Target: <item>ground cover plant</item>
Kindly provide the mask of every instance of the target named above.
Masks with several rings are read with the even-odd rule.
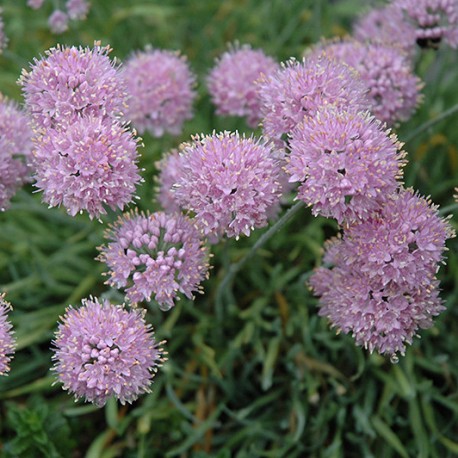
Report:
[[[391,2],[210,0],[203,2],[134,0],[111,2],[75,0],[57,2],[25,0],[3,4],[1,28],[0,119],[1,170],[0,181],[0,455],[8,457],[321,457],[400,456],[441,457],[458,455],[458,311],[458,246],[457,242],[458,132],[457,1],[433,0]]]

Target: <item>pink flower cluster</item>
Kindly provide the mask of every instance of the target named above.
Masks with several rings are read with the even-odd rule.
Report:
[[[246,117],[248,126],[255,128],[261,120],[261,106],[257,82],[262,75],[269,75],[280,67],[273,58],[266,56],[262,50],[252,49],[249,45],[239,46],[235,45],[221,56],[207,77],[207,86],[218,115],[230,115]]]
[[[402,175],[403,160],[404,155],[395,135],[389,135],[389,131],[385,131],[384,127],[367,112],[354,113],[325,106],[317,111],[314,117],[306,117],[291,133],[289,145],[291,152],[287,160],[286,170],[290,177],[290,182],[300,182],[297,198],[302,200],[312,207],[312,214],[334,218],[340,223],[364,218],[381,205],[386,197],[393,193],[398,186],[398,180]]]
[[[201,292],[200,283],[206,278],[208,269],[208,253],[202,242],[200,233],[188,218],[179,214],[167,214],[160,212],[150,215],[132,213],[124,216],[108,231],[106,236],[111,242],[106,246],[100,247],[99,261],[106,263],[110,270],[107,283],[113,286],[126,288],[127,297],[133,303],[154,299],[162,310],[168,310],[174,306],[174,302],[179,292],[191,299],[194,291]]]
[[[432,318],[440,313],[444,308],[438,295],[437,264],[442,261],[446,239],[454,236],[453,231],[446,220],[439,217],[435,206],[409,189],[401,189],[390,197],[383,206],[364,220],[350,225],[346,228],[342,239],[335,239],[328,245],[324,261],[332,266],[319,268],[311,278],[310,283],[316,295],[320,296],[320,315],[327,317],[338,330],[346,333],[351,332],[358,343],[371,351],[375,350],[392,356],[393,363],[397,360],[396,353],[404,354],[406,344],[410,344],[418,329],[424,329],[432,326]]]
[[[175,52],[149,49],[143,52],[134,53],[125,63],[122,72],[126,82],[128,97],[128,106],[125,116],[142,135],[146,130],[155,137],[162,137],[166,132],[177,135],[181,132],[184,121],[192,117],[192,106],[196,93],[193,88],[195,84],[195,78],[190,69],[185,57]]]
[[[267,211],[280,200],[281,186],[279,181],[280,163],[273,154],[272,145],[252,137],[248,138],[241,137],[238,133],[224,132],[207,136],[195,136],[192,143],[182,145],[181,154],[176,181],[172,188],[174,198],[180,207],[194,214],[194,219],[205,235],[216,237],[224,235],[237,238],[242,234],[249,236],[253,229],[267,225]]]
[[[310,280],[314,293],[319,297],[320,314],[327,317],[335,327],[344,332],[352,332],[357,342],[370,350],[390,354],[395,362],[397,353],[403,353],[419,328],[431,327],[433,317],[443,309],[438,293],[437,264],[441,261],[445,240],[453,234],[447,223],[438,216],[436,208],[410,190],[403,190],[401,181],[405,155],[396,136],[386,129],[384,121],[394,123],[408,118],[418,103],[419,79],[412,74],[411,65],[401,52],[380,42],[368,43],[346,41],[319,47],[301,62],[291,61],[275,73],[263,78],[260,84],[264,135],[286,150],[286,163],[284,168],[291,182],[300,184],[297,196],[311,206],[313,214],[334,218],[343,226],[344,238],[328,245],[325,261],[333,266],[319,268]],[[172,193],[181,193],[178,178],[172,187]],[[199,184],[197,174],[192,179],[196,190]],[[187,168],[185,158],[176,169]],[[195,170],[204,168],[206,159]],[[189,186],[184,192],[193,192]]]
[[[376,117],[390,125],[393,125],[398,122],[408,120],[419,104],[420,96],[419,92],[422,87],[420,79],[414,75],[410,62],[401,51],[391,46],[380,43],[364,43],[353,40],[343,40],[345,41],[327,43],[318,46],[314,53],[318,54],[324,51],[327,57],[346,64],[355,69],[365,86],[367,87],[371,110]]]
[[[402,11],[394,2],[383,7],[375,8],[371,9],[367,14],[360,16],[353,26],[353,36],[358,40],[362,42],[376,42],[391,46],[405,52],[408,57],[412,58],[415,52],[416,33],[414,25],[406,20]]]
[[[291,60],[284,64],[282,68],[272,74],[263,76],[259,84],[263,132],[266,137],[274,141],[280,146],[284,144],[284,136],[290,132],[306,117],[313,117],[318,109],[324,105],[334,105],[338,108],[349,109],[356,111],[366,110],[368,106],[368,101],[366,97],[366,89],[353,70],[344,64],[329,59],[324,55],[300,61]]]
[[[125,85],[115,65],[108,57],[111,48],[96,44],[94,48],[59,47],[50,49],[44,58],[34,61],[30,72],[24,71],[20,80],[23,90],[27,109],[33,120],[36,133],[34,139],[35,147],[33,161],[37,187],[44,191],[43,200],[51,206],[64,205],[70,216],[86,210],[92,219],[106,213],[105,207],[121,209],[132,200],[136,185],[141,181],[137,164],[138,158],[137,149],[138,141],[120,120],[125,100]]]
[[[59,326],[54,343],[54,355],[55,365],[53,369],[57,374],[59,380],[63,385],[63,389],[100,407],[104,405],[109,397],[114,396],[123,404],[132,402],[141,394],[150,392],[150,386],[157,369],[164,360],[164,352],[160,345],[154,338],[151,326],[146,324],[143,313],[135,309],[128,311],[124,306],[112,304],[106,300],[101,303],[95,298],[82,300],[82,306],[76,309],[70,306],[67,310]]]
[[[32,132],[28,117],[15,102],[9,100],[0,94],[0,210],[5,210],[9,205],[11,197],[16,193],[17,189],[25,183],[29,178],[29,171],[27,164],[30,158],[32,146]]]
[[[354,26],[354,36],[360,40],[365,40],[381,42],[396,47],[401,47],[411,58],[415,51],[415,43],[421,48],[438,48],[443,41],[455,50],[458,46],[458,3],[454,0],[396,0],[384,7],[372,10],[356,22]]]

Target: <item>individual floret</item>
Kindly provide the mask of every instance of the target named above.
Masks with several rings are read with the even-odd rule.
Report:
[[[279,159],[273,154],[271,145],[252,137],[248,138],[240,137],[238,133],[225,132],[206,136],[195,136],[192,143],[182,145],[183,157],[178,178],[173,190],[176,202],[183,208],[193,213],[196,221],[205,235],[216,237],[224,235],[238,238],[241,234],[250,235],[251,230],[265,226],[267,222],[267,210],[279,201],[282,190],[279,181]]]
[[[63,385],[63,389],[100,407],[104,406],[108,397],[115,396],[122,404],[133,402],[141,394],[150,392],[150,386],[157,369],[164,360],[163,342],[158,343],[154,338],[151,326],[145,323],[144,313],[135,309],[128,311],[124,306],[112,304],[106,300],[101,303],[95,298],[82,300],[82,306],[76,309],[70,306],[62,318],[53,345],[55,363],[53,370],[57,373],[58,379]]]
[[[302,200],[312,207],[312,214],[335,218],[339,223],[364,218],[381,205],[386,197],[398,187],[398,181],[402,176],[403,158],[405,153],[401,151],[401,145],[395,135],[385,130],[382,124],[367,112],[356,113],[339,110],[334,107],[326,107],[317,111],[314,117],[307,117],[292,131],[290,141],[290,152],[285,170],[290,175],[290,182],[300,182],[297,198]]]
[[[179,298],[178,293],[182,293],[190,299],[194,298],[193,293],[201,291],[200,283],[206,278],[208,271],[208,252],[203,244],[201,235],[189,218],[179,214],[167,214],[159,212],[150,215],[131,213],[124,216],[107,232],[106,236],[111,242],[99,248],[101,253],[98,259],[110,268],[108,284],[118,288],[124,288],[130,301],[134,303],[154,299],[164,311],[169,310]]]
[[[156,137],[160,137],[167,133],[177,135],[181,132],[184,121],[192,117],[192,105],[196,94],[193,88],[195,84],[195,77],[191,71],[185,57],[176,52],[161,50],[149,49],[143,52],[134,53],[125,63],[123,70],[123,75],[126,81],[128,94],[128,108],[126,114],[126,119],[131,121],[134,127],[142,134],[146,131]]]
[[[257,81],[262,75],[269,75],[279,68],[278,63],[261,50],[253,49],[247,44],[241,47],[235,46],[221,56],[207,77],[207,84],[213,103],[217,107],[216,114],[221,115],[230,115],[247,117],[247,124],[251,127],[256,127],[261,119],[260,104]]]

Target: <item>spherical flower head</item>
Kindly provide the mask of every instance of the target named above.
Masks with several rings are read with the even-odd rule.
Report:
[[[67,13],[70,19],[75,20],[81,20],[85,19],[89,10],[90,4],[85,0],[67,0],[66,5]]]
[[[290,182],[300,182],[297,198],[302,200],[312,207],[312,214],[334,218],[339,222],[357,220],[365,217],[380,206],[384,199],[398,187],[398,179],[402,177],[403,153],[395,135],[384,129],[383,125],[367,112],[347,112],[328,106],[317,111],[314,117],[307,117],[291,132],[290,147],[291,152],[285,169],[290,175]]]
[[[259,83],[259,91],[261,103],[261,112],[263,119],[263,133],[270,139],[276,141],[277,145],[283,144],[282,137],[291,131],[306,117],[313,117],[318,109],[323,105],[331,104],[344,109],[358,111],[368,109],[369,104],[365,94],[367,90],[361,82],[354,71],[345,65],[328,59],[324,56],[320,56],[301,61],[290,60],[278,71],[262,77]]]
[[[239,237],[242,233],[249,236],[252,229],[265,226],[267,222],[266,210],[279,201],[282,190],[279,181],[279,161],[272,152],[272,145],[252,137],[248,138],[240,137],[238,133],[224,132],[207,136],[194,136],[193,143],[182,146],[183,159],[179,177],[174,189],[175,199],[181,207],[193,213],[197,222],[205,235]]]
[[[68,23],[69,19],[68,15],[64,12],[58,9],[55,9],[48,19],[48,25],[52,33],[56,34],[60,34],[68,30]]]
[[[106,213],[105,206],[115,209],[121,209],[132,200],[136,185],[141,181],[137,164],[137,140],[125,126],[108,118],[104,119],[89,116],[82,118],[77,118],[74,123],[63,129],[49,129],[36,140],[33,161],[36,173],[36,187],[43,191],[43,199],[50,207],[63,205],[71,216],[86,210],[92,219]]]
[[[398,0],[395,5],[401,9],[416,29],[416,40],[418,45],[423,48],[426,47],[437,48],[442,41],[446,42],[449,46],[455,49],[458,47],[458,2],[455,0]]]
[[[125,288],[129,300],[133,303],[154,299],[165,312],[174,306],[174,301],[179,299],[180,292],[190,299],[194,299],[193,292],[201,292],[200,283],[206,278],[208,270],[208,252],[203,244],[200,233],[188,217],[178,214],[167,214],[158,212],[150,215],[131,213],[124,216],[107,232],[106,236],[111,242],[99,248],[101,253],[98,259],[110,268],[108,284],[118,288]]]
[[[416,37],[415,27],[405,17],[401,10],[394,4],[390,4],[380,8],[373,8],[366,14],[358,19],[353,27],[353,34],[356,39],[362,42],[379,42],[386,45],[401,49],[410,58],[412,58],[416,49],[415,45]]]
[[[326,55],[350,66],[356,70],[369,92],[370,108],[376,117],[390,125],[394,125],[396,122],[408,120],[414,112],[420,101],[421,80],[413,73],[410,62],[400,50],[380,43],[362,43],[355,40],[346,40],[344,41],[324,44]],[[323,45],[319,45],[316,52],[321,53]]]
[[[115,396],[122,404],[133,402],[141,394],[150,392],[150,385],[158,367],[163,361],[161,344],[155,341],[151,326],[145,323],[144,313],[136,309],[128,310],[122,306],[112,304],[106,300],[101,303],[95,298],[82,300],[82,306],[76,309],[70,306],[63,317],[53,342],[55,363],[53,370],[57,373],[58,379],[63,385],[63,389],[100,407],[104,406],[108,397]]]
[[[248,44],[241,47],[235,46],[221,56],[207,77],[207,86],[213,102],[217,109],[216,114],[221,115],[230,115],[246,117],[249,126],[255,128],[261,120],[260,104],[257,81],[262,75],[268,75],[278,70],[279,66],[277,62],[262,51],[253,49]]]
[[[196,95],[193,89],[195,82],[195,77],[191,71],[185,57],[176,52],[161,50],[150,49],[143,52],[136,52],[124,63],[123,72],[127,85],[128,97],[128,106],[126,117],[141,134],[147,131],[155,137],[162,137],[166,132],[176,135],[180,134],[184,121],[192,117],[192,105]]]
[[[15,350],[15,344],[13,336],[12,327],[11,323],[8,321],[7,313],[11,310],[11,306],[4,298],[4,293],[0,297],[0,376],[5,375],[10,369],[9,365]]]
[[[26,107],[38,129],[45,129],[59,125],[70,125],[79,118],[91,115],[101,117],[114,117],[120,114],[125,100],[125,90],[124,83],[115,65],[109,58],[110,47],[102,47],[97,42],[94,48],[58,47],[46,51],[45,57],[39,60],[35,59],[30,72],[23,70],[19,83],[23,89]]]
[[[438,209],[428,200],[415,193],[410,189],[402,189],[392,195],[380,209],[374,212],[365,220],[349,226],[344,233],[345,242],[340,249],[343,258],[346,266],[354,265],[362,272],[371,277],[379,276],[383,285],[393,282],[397,284],[411,288],[429,286],[431,277],[438,271],[438,264],[442,261],[445,248],[445,242],[448,238],[453,237],[454,233],[446,219],[441,218],[438,214]]]
[[[180,212],[182,210],[175,199],[175,195],[173,191],[175,184],[176,184],[181,172],[181,165],[183,161],[183,157],[178,150],[172,150],[156,163],[156,167],[158,168],[159,172],[157,179],[158,188],[157,199],[165,212],[170,213]]]
[[[439,294],[438,283],[436,279],[432,278],[428,286],[409,289],[403,287],[396,283],[382,284],[379,278],[371,278],[355,268],[337,267],[330,269],[322,267],[315,271],[311,278],[310,283],[315,294],[319,296],[319,315],[328,318],[332,326],[337,328],[337,332],[352,333],[358,345],[363,346],[371,352],[376,351],[390,356],[393,363],[398,361],[397,353],[404,355],[407,344],[411,344],[419,329],[426,329],[432,326],[434,317],[444,310]]]

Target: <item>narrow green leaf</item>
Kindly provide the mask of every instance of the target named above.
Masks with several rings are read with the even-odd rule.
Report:
[[[395,433],[391,430],[387,424],[380,419],[380,417],[374,415],[371,419],[372,424],[374,428],[377,432],[385,441],[389,443],[391,447],[397,451],[401,456],[403,458],[409,458],[409,455],[407,451],[404,447],[401,441]]]

